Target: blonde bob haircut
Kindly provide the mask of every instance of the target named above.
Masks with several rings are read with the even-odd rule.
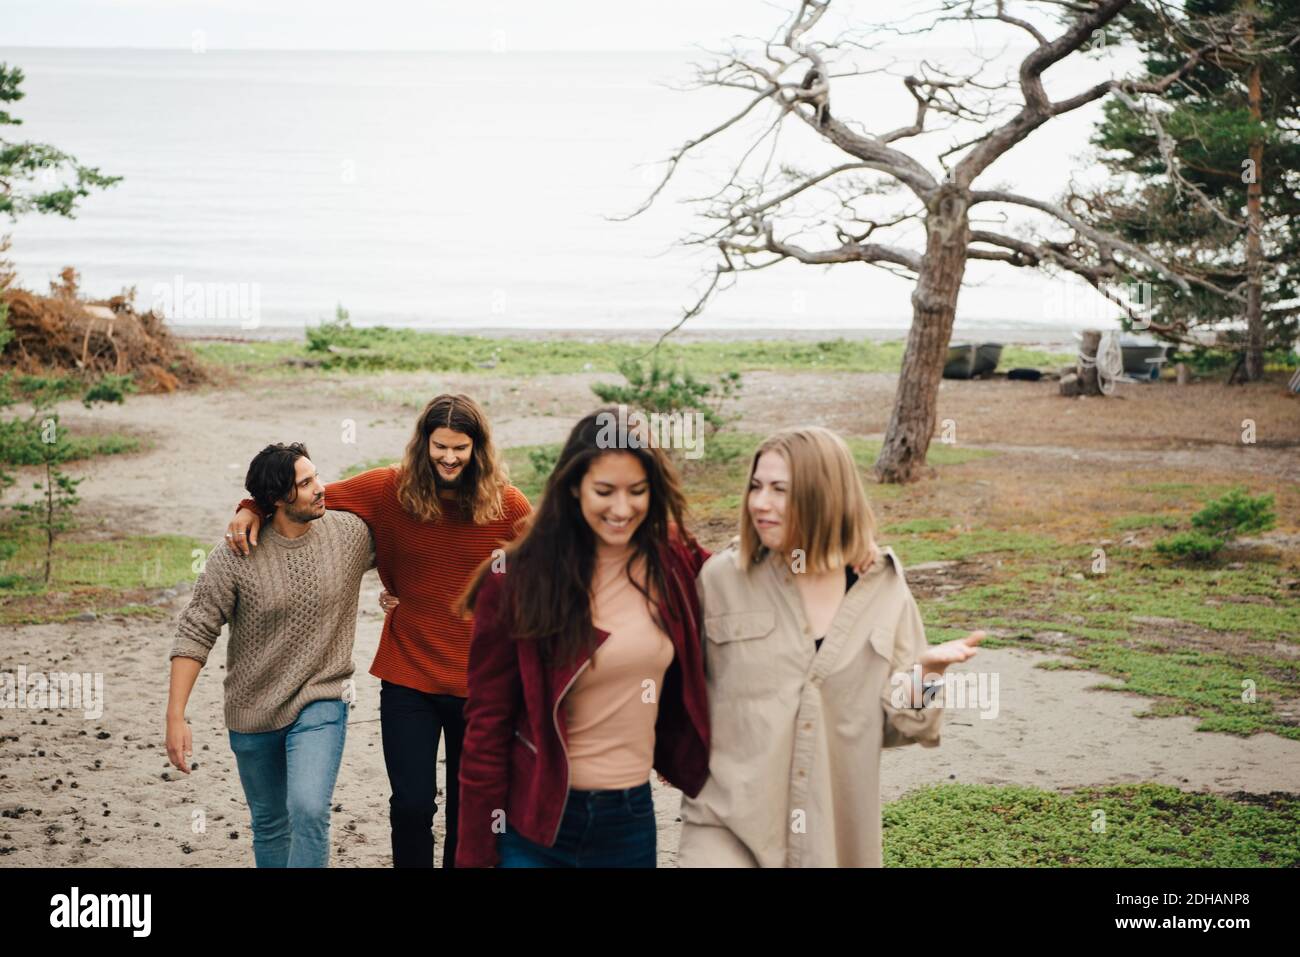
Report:
[[[789,466],[790,477],[783,522],[785,533],[782,550],[787,557],[802,549],[804,571],[814,574],[860,564],[869,558],[877,526],[851,453],[843,439],[827,428],[812,426],[777,431],[762,442],[753,457],[741,506],[739,548],[743,568],[750,568],[766,558],[769,550],[762,544],[749,513],[749,491],[760,457],[770,451],[781,455]]]

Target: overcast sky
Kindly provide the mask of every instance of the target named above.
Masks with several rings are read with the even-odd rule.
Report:
[[[711,44],[734,34],[769,36],[797,6],[796,0],[438,0],[98,0],[4,0],[0,46],[191,48],[199,39],[207,49],[476,50],[676,50]],[[897,17],[900,11],[935,8],[933,0],[836,0],[826,17],[826,25]],[[932,46],[935,37],[892,38],[891,45]],[[1001,39],[1014,39],[1015,30],[1008,29]],[[966,45],[964,36],[945,40]]]
[[[694,43],[777,24],[793,5],[752,0],[550,0],[476,0],[468,3],[443,0],[203,0],[4,0],[4,25],[0,45],[190,48],[194,31],[202,31],[208,48],[263,49],[489,49],[504,44],[513,49],[667,50],[688,48]]]

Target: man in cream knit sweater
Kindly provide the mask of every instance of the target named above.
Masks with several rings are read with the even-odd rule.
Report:
[[[192,738],[184,713],[193,685],[224,625],[229,624],[224,715],[252,819],[254,855],[258,867],[327,867],[331,800],[345,742],[359,586],[363,573],[374,565],[374,544],[365,521],[347,512],[326,511],[323,487],[304,445],[269,445],[253,459],[245,482],[249,492],[273,516],[262,537],[263,547],[244,557],[221,545],[213,549],[180,621],[171,653],[171,682],[167,714],[167,748],[170,761],[188,775]]]

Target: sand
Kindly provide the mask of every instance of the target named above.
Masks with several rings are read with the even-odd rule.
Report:
[[[0,670],[103,672],[106,702],[102,716],[90,720],[73,712],[0,709],[0,866],[252,866],[248,815],[221,717],[222,640],[200,678],[189,706],[198,769],[187,777],[168,767],[163,743],[168,651],[186,591],[159,598],[172,616],[157,623],[136,618],[0,628]],[[135,433],[151,444],[147,452],[102,460],[83,470],[81,514],[98,522],[100,532],[178,533],[217,543],[240,489],[247,460],[266,441],[303,440],[327,477],[359,462],[401,454],[419,405],[438,391],[469,391],[485,402],[502,446],[561,440],[576,417],[594,405],[588,385],[600,375],[538,376],[521,383],[499,377],[404,374],[323,376],[178,395],[132,397],[124,406],[88,411],[70,403],[63,411],[74,426]],[[1037,669],[1047,655],[1010,648],[981,650],[977,668],[1000,674],[1000,715],[989,721],[972,709],[949,713],[940,749],[905,748],[884,753],[884,799],[936,781],[1031,785],[1053,790],[1146,780],[1215,793],[1300,791],[1300,743],[1263,733],[1247,738],[1195,731],[1195,718],[1141,718],[1149,700],[1089,687],[1108,678],[1087,672]],[[1178,467],[1229,477],[1265,474],[1293,482],[1300,474],[1300,416],[1275,386],[1127,387],[1119,400],[1061,400],[1049,383],[944,383],[939,417],[954,417],[963,442],[1012,452],[996,461],[1028,470],[1084,466],[1132,469]],[[388,866],[387,784],[380,745],[377,680],[367,673],[381,629],[377,577],[370,572],[363,585],[355,655],[359,691],[334,800],[334,866]],[[740,428],[760,432],[799,418],[868,437],[884,431],[893,376],[747,373]],[[656,786],[661,865],[672,865],[678,836],[678,792]],[[1234,430],[1247,416],[1256,421],[1261,443],[1243,449]],[[709,529],[705,544],[717,545],[727,529]],[[356,442],[344,441],[350,419]]]

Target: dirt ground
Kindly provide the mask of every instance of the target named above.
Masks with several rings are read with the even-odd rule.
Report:
[[[187,778],[168,768],[162,739],[168,651],[185,590],[165,606],[173,615],[162,622],[123,618],[0,629],[1,669],[102,671],[107,699],[102,717],[90,721],[76,713],[0,710],[0,865],[252,866],[248,816],[221,718],[222,639],[196,689],[189,708],[199,768]],[[63,411],[72,427],[139,435],[149,450],[103,459],[82,470],[81,513],[98,521],[102,533],[185,534],[217,544],[241,489],[246,462],[267,441],[305,441],[326,478],[360,462],[401,455],[420,405],[439,391],[466,391],[485,403],[501,447],[560,441],[576,418],[595,404],[588,385],[601,375],[538,376],[519,381],[485,375],[397,374],[322,376],[171,395],[131,397],[125,405],[88,411],[71,403]],[[1281,489],[1279,536],[1294,535],[1300,460],[1300,402],[1273,385],[1122,386],[1115,398],[1061,399],[1054,383],[944,382],[938,418],[952,420],[957,446],[996,449],[1004,454],[959,467],[970,481],[959,499],[924,482],[901,492],[973,524],[987,514],[1040,514],[1045,524],[1088,520],[1111,502],[1117,484],[1176,480],[1179,475],[1226,482],[1266,480]],[[1146,780],[1218,792],[1300,792],[1300,744],[1265,733],[1243,738],[1194,731],[1195,718],[1140,718],[1149,700],[1089,688],[1104,678],[1094,673],[1035,668],[1045,655],[1015,649],[983,649],[975,667],[1000,675],[1000,713],[988,720],[976,710],[954,710],[946,716],[943,748],[886,751],[882,776],[886,800],[932,782],[1013,783],[1057,789]],[[379,639],[378,579],[370,572],[363,586],[357,637],[358,695],[336,793],[333,838],[336,865],[388,866],[387,790],[378,727],[378,681],[366,673]],[[874,437],[885,430],[896,377],[889,375],[749,373],[735,408],[740,429],[759,433],[798,422],[823,424],[851,435]],[[678,836],[678,792],[658,787],[661,865],[672,865]],[[727,529],[708,529],[706,545],[725,542]],[[1016,492],[998,479],[1011,468],[1017,474]],[[1246,420],[1253,424],[1255,443],[1241,441]]]

